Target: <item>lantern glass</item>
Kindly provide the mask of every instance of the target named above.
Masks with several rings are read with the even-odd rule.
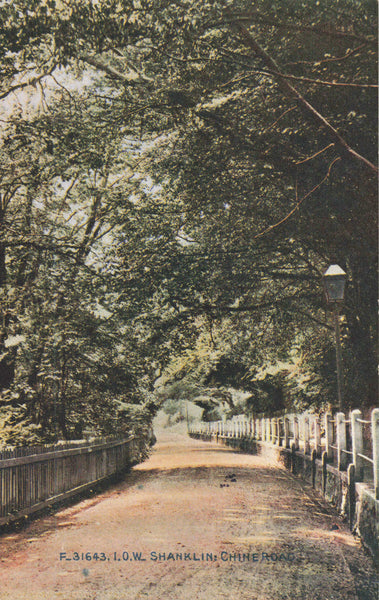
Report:
[[[331,265],[328,269],[324,274],[324,283],[327,300],[329,302],[342,302],[344,298],[344,293],[346,278],[346,273],[337,265]]]

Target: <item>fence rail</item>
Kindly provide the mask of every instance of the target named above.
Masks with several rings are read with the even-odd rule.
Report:
[[[43,444],[31,446],[16,447],[6,446],[0,446],[0,461],[5,459],[46,453],[56,450],[58,451],[64,449],[77,448],[100,445],[117,438],[110,436],[105,437],[99,437],[81,440],[61,441],[54,444]]]
[[[325,454],[329,462],[335,464],[339,470],[346,470],[351,463],[355,468],[355,480],[368,482],[373,485],[376,498],[379,499],[379,408],[372,410],[370,421],[363,420],[361,410],[354,410],[347,416],[340,412],[335,415],[328,413],[322,416],[310,413],[290,414],[275,418],[257,418],[249,419],[242,415],[236,416],[227,421],[203,422],[189,429],[190,434],[209,435],[219,438],[248,438],[271,443],[308,454],[313,454],[320,457]]]
[[[90,442],[84,441],[77,443],[57,444],[53,446],[44,446],[11,450],[7,449],[0,452],[0,525],[30,514],[51,504],[81,492],[110,477],[126,470],[138,461],[141,449],[139,440],[132,436],[127,438],[96,439]]]

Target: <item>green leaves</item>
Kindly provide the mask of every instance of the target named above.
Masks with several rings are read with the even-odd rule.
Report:
[[[204,406],[220,405],[219,392],[235,403],[238,394],[250,393],[252,400],[238,405],[248,410],[260,403],[267,408],[315,403],[334,392],[332,333],[322,297],[321,274],[330,261],[340,263],[349,274],[344,341],[348,400],[355,403],[357,382],[367,403],[372,393],[375,349],[376,231],[376,190],[371,164],[376,158],[376,105],[374,83],[376,76],[373,21],[374,7],[367,3],[321,0],[316,11],[312,2],[288,2],[280,8],[266,0],[251,7],[251,2],[169,2],[165,0],[52,2],[14,2],[0,8],[5,25],[0,35],[4,129],[1,139],[0,276],[2,320],[0,338],[0,382],[8,417],[14,410],[20,423],[34,423],[41,438],[77,435],[89,413],[95,431],[108,431],[136,417],[123,406],[156,406],[170,394],[201,398]],[[305,358],[295,378],[281,369],[274,377],[267,366],[292,361],[294,352]],[[19,401],[12,394],[16,388],[34,391]],[[164,388],[157,399],[152,396],[158,379]],[[143,408],[137,419],[150,419]],[[7,347],[6,340],[23,341]]]

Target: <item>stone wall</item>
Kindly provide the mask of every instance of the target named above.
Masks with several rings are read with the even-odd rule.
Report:
[[[277,461],[295,475],[302,478],[321,494],[329,503],[333,505],[340,515],[349,522],[351,530],[358,534],[364,546],[369,550],[377,564],[379,565],[379,501],[375,499],[374,493],[367,484],[355,482],[353,465],[349,466],[348,472],[340,471],[335,467],[327,463],[326,456],[321,459],[296,451],[279,447],[264,442],[256,442],[257,452],[267,454],[267,449],[262,446],[269,446],[272,454],[276,454]]]
[[[354,468],[351,464],[346,473],[327,463],[326,452],[321,459],[317,458],[314,452],[310,456],[293,449],[288,449],[266,442],[259,441],[249,438],[226,437],[213,434],[197,434],[191,433],[191,437],[208,441],[217,441],[234,448],[238,448],[246,452],[262,455],[269,460],[277,463],[305,481],[320,493],[338,512],[345,519],[349,522],[350,527],[360,538],[363,544],[371,553],[375,561],[379,566],[379,500],[376,500],[373,492],[367,484],[355,482],[354,477]]]

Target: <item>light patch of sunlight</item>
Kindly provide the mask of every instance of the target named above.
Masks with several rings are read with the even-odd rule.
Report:
[[[242,537],[234,538],[233,541],[234,543],[243,544],[249,544],[249,545],[253,544],[255,545],[260,543],[275,542],[280,542],[279,538],[271,535],[255,535],[247,537]]]
[[[295,530],[292,535],[298,537],[315,540],[321,539],[330,540],[337,540],[349,546],[354,547],[359,546],[359,541],[354,538],[351,534],[339,531],[326,531],[325,529],[315,528],[310,529],[303,528]]]

